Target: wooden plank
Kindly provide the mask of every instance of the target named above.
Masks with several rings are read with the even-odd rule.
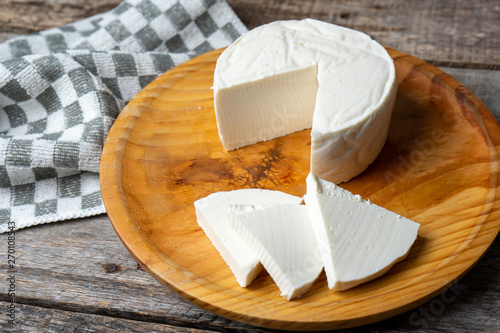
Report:
[[[459,81],[473,92],[489,109],[498,121],[500,121],[500,71],[478,69],[474,70],[458,68],[441,67],[441,69]]]
[[[33,33],[42,30],[63,25],[72,22],[103,12],[110,10],[122,1],[120,0],[83,1],[73,0],[5,0],[0,0],[0,42],[16,35],[23,35]]]
[[[283,19],[299,19],[307,17],[319,19],[362,31],[369,34],[383,44],[431,62],[440,66],[494,69],[500,69],[500,26],[497,22],[500,18],[500,7],[495,0],[470,1],[466,0],[452,1],[430,0],[414,1],[381,0],[375,1],[367,0],[335,1],[325,0],[303,1],[285,0],[281,1],[257,0],[228,0],[228,2],[245,24],[250,28],[273,21]],[[31,33],[75,21],[112,8],[122,1],[119,0],[89,1],[85,2],[74,0],[33,0],[0,0],[0,41],[19,35]]]
[[[362,31],[370,35],[386,46],[396,49],[441,66],[495,69],[500,69],[500,26],[498,22],[500,15],[500,8],[496,0],[472,1],[463,0],[455,1],[423,0],[419,1],[380,0],[376,1],[369,0],[341,1],[320,0],[307,1],[227,0],[242,21],[250,28],[279,19],[297,19],[311,17]]]
[[[102,333],[117,332],[166,332],[189,333],[199,333],[208,331],[190,328],[125,319],[106,316],[67,311],[22,304],[17,304],[16,309],[18,312],[13,324],[0,318],[0,326],[2,332],[44,332],[59,333],[68,332],[68,328],[82,329],[86,332],[98,332]],[[0,302],[0,308],[5,309],[11,304],[5,302]]]

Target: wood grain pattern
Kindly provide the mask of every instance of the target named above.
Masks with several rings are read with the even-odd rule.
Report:
[[[441,67],[440,69],[444,71],[462,83],[476,95],[489,109],[498,121],[500,121],[500,94],[499,90],[500,86],[500,71],[493,71],[480,69],[470,70],[459,68],[451,68]]]
[[[494,69],[500,69],[500,55],[497,51],[500,47],[500,8],[497,1],[491,0],[473,2],[465,0],[453,1],[425,0],[421,1],[371,0],[340,1],[318,0],[308,1],[228,0],[228,2],[249,28],[280,19],[298,19],[310,17],[341,25],[367,33],[383,45],[397,49],[440,66]]]
[[[429,64],[400,52],[390,50],[396,65],[400,86],[387,143],[379,157],[369,169],[343,187],[422,224],[417,241],[407,259],[396,266],[383,278],[345,292],[337,293],[327,290],[324,277],[300,300],[289,302],[283,300],[269,276],[263,273],[248,290],[238,287],[229,270],[195,222],[193,201],[215,191],[254,186],[280,190],[301,196],[304,192],[309,160],[309,130],[228,153],[222,148],[216,129],[210,88],[217,50],[199,57],[169,72],[151,84],[131,102],[119,117],[108,138],[102,160],[102,190],[111,221],[121,239],[138,261],[159,280],[170,285],[188,299],[218,314],[255,325],[284,329],[317,329],[349,327],[381,320],[408,310],[430,299],[466,272],[481,256],[498,233],[499,225],[497,173],[500,130],[493,116],[471,92],[449,76]]]
[[[18,306],[19,314],[17,323],[13,328],[6,325],[2,326],[2,332],[39,332],[62,333],[68,332],[68,327],[83,328],[85,332],[97,332],[101,333],[122,332],[132,332],[136,333],[149,332],[189,332],[193,333],[210,332],[206,329],[202,330],[185,327],[178,327],[171,325],[132,320],[92,314],[88,314],[70,311],[48,309],[44,307],[39,307],[25,304]],[[6,308],[9,304],[5,302],[0,302],[1,308]]]
[[[95,15],[112,9],[119,4],[123,0],[84,1],[68,0],[0,0],[0,42],[16,36],[29,34],[55,27],[57,27]]]
[[[367,0],[332,1],[328,0],[301,1],[289,0],[229,0],[227,1],[246,25],[251,28],[277,20],[310,17],[341,25],[368,33],[384,45],[406,52],[440,66],[492,69],[500,69],[500,55],[498,51],[500,47],[500,8],[497,0],[466,1],[468,0],[452,1],[429,0],[417,1],[379,0],[375,1]],[[17,36],[63,25],[110,9],[119,4],[120,0],[87,1],[67,0],[0,0],[0,41]]]

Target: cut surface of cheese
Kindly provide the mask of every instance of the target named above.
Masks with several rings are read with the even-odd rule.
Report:
[[[323,264],[318,250],[315,236],[310,223],[307,208],[303,205],[281,205],[231,205],[230,224],[250,251],[255,253],[280,290],[283,297],[288,300],[299,297],[309,290],[323,269]]]
[[[262,267],[256,255],[249,251],[232,229],[228,221],[228,212],[231,204],[287,204],[298,205],[302,202],[302,198],[278,191],[255,189],[241,189],[237,190],[213,193],[201,199],[197,200],[194,204],[198,223],[227,264],[233,273],[239,285],[245,287],[251,283],[261,270]]]
[[[406,257],[417,236],[419,224],[388,210],[363,199],[359,196],[341,188],[310,173],[307,178],[307,192],[305,200],[316,237],[327,277],[329,289],[345,290],[378,277],[388,271],[393,265]]]
[[[243,35],[222,52],[217,62],[214,74],[214,104],[219,134],[224,148],[230,150],[312,127],[311,136],[311,171],[323,178],[336,183],[347,181],[361,172],[375,159],[385,142],[396,94],[397,86],[394,63],[383,47],[364,33],[311,19],[297,21],[278,21],[258,27]]]

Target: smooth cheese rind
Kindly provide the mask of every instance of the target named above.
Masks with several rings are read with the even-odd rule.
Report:
[[[393,265],[406,257],[417,236],[419,224],[363,199],[358,195],[354,195],[330,182],[321,179],[311,173],[307,178],[307,192],[305,199],[311,220],[319,242],[329,288],[336,290],[345,290],[378,277],[388,271]]]
[[[238,190],[213,193],[208,196],[198,200],[194,204],[198,223],[229,267],[233,273],[239,285],[245,287],[251,283],[262,269],[259,259],[250,251],[242,243],[229,224],[228,217],[229,208],[231,204],[291,204],[298,205],[302,202],[302,198],[278,191],[265,190],[259,189],[242,189]]]
[[[229,150],[269,139],[311,127],[311,170],[324,178],[336,183],[346,181],[363,171],[377,156],[385,141],[396,94],[397,84],[393,61],[382,46],[363,33],[312,19],[298,21],[278,21],[257,28],[242,36],[224,51],[218,59],[214,75],[214,103],[218,128],[223,146]]]
[[[262,205],[258,206],[246,205],[232,205],[230,222],[236,232],[251,251],[255,253],[280,290],[283,297],[288,300],[299,297],[308,291],[322,271],[323,265],[318,251],[316,239],[310,223],[306,207],[302,205]]]
[[[313,128],[311,135],[311,152],[310,171],[318,175],[322,178],[337,184],[347,181],[364,171],[377,157],[385,144],[396,95],[396,89],[393,89],[380,106],[373,116],[362,120],[352,126],[328,133],[319,133]]]

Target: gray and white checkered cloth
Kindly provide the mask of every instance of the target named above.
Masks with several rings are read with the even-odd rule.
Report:
[[[5,232],[9,221],[15,222],[17,229],[38,224],[105,213],[99,186],[99,164],[103,143],[111,126],[123,107],[148,83],[169,69],[199,54],[228,45],[247,30],[224,0],[126,0],[113,10],[81,21],[28,36],[15,38],[0,44],[0,232]]]

